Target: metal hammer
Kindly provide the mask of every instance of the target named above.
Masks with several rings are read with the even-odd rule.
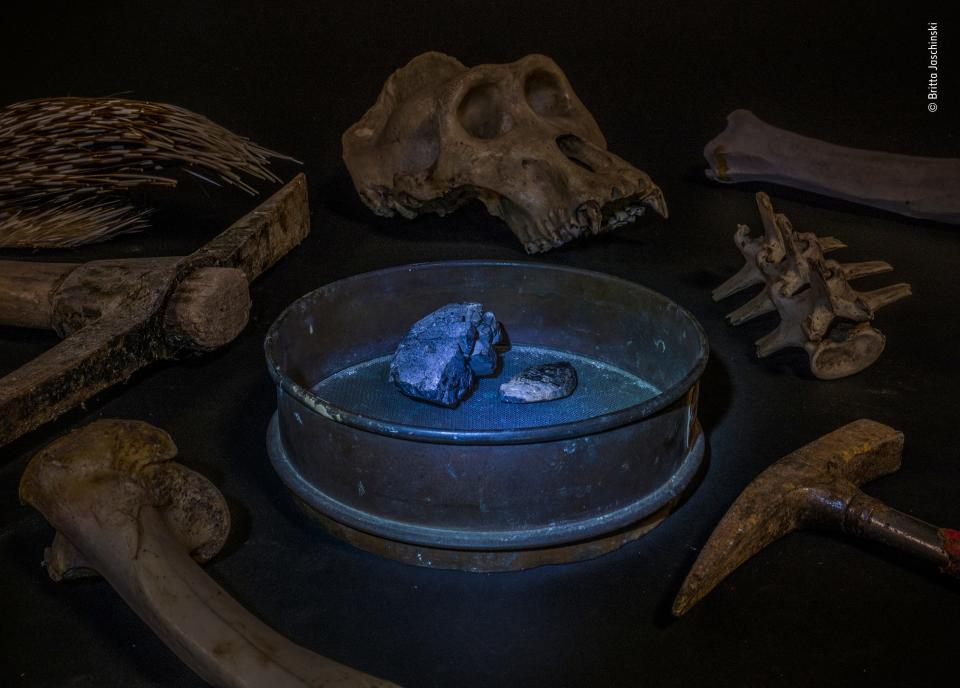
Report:
[[[672,610],[675,616],[681,616],[741,564],[773,541],[801,527],[826,527],[886,544],[939,564],[946,573],[960,576],[960,531],[939,528],[891,508],[880,501],[863,493],[857,486],[900,469],[904,434],[872,420],[861,419],[840,428],[789,454],[764,471],[743,491],[717,526],[695,562],[675,600]]]

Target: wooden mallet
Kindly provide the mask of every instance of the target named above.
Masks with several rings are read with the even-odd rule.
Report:
[[[0,380],[0,447],[53,419],[102,390],[130,377],[135,371],[152,362],[175,357],[183,350],[210,351],[230,342],[247,324],[250,306],[248,284],[304,239],[309,231],[309,209],[305,175],[300,174],[272,196],[196,252],[184,257],[108,260],[77,264],[0,261],[0,325],[53,329],[65,339],[45,353]]]

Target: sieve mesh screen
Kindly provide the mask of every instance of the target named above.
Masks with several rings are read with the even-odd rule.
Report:
[[[660,394],[658,389],[629,372],[585,356],[539,347],[515,345],[502,356],[502,366],[496,375],[480,378],[472,393],[453,410],[406,397],[387,378],[392,354],[375,358],[333,374],[315,385],[312,391],[320,398],[344,410],[388,423],[425,428],[456,431],[511,430],[542,427],[580,421],[628,408]],[[527,366],[567,360],[576,368],[579,383],[573,394],[563,399],[529,404],[503,403],[498,398],[499,386]]]

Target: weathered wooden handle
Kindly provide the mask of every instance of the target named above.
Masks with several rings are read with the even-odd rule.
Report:
[[[247,278],[239,268],[210,267],[197,269],[178,285],[168,303],[164,318],[165,339],[172,348],[186,348],[198,351],[212,351],[232,341],[244,328],[248,322],[251,303]]]
[[[141,288],[141,279],[146,272],[172,265],[178,258],[107,260],[84,264],[64,264],[22,261],[0,261],[0,325],[52,329],[62,336],[67,336],[105,315],[131,297]],[[226,267],[207,267],[197,269],[177,285],[166,308],[164,319],[165,336],[171,347],[211,351],[233,340],[246,325],[251,304],[247,279],[242,269]]]
[[[0,325],[46,329],[52,329],[53,303],[53,296],[68,274],[79,266],[74,263],[49,263],[18,261],[0,261]]]
[[[178,350],[189,346],[203,351],[232,338],[248,319],[249,296],[232,269],[242,271],[245,283],[254,279],[307,236],[310,227],[307,185],[302,173],[189,257],[97,261],[74,267],[64,275],[48,264],[4,264],[6,294],[0,291],[6,322],[0,314],[0,323],[37,327],[51,327],[66,339],[0,380],[0,446],[45,423],[152,362],[174,356]],[[26,277],[40,282],[33,289],[24,289]]]

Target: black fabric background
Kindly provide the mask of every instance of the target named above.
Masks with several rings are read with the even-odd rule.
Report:
[[[956,621],[960,614],[960,587],[926,565],[845,537],[795,533],[757,555],[680,622],[667,615],[672,597],[710,530],[741,489],[771,461],[848,421],[867,416],[904,430],[907,439],[902,470],[867,487],[870,493],[936,524],[960,526],[960,448],[956,408],[960,235],[950,226],[919,222],[780,188],[771,190],[775,206],[799,227],[847,241],[842,260],[889,259],[897,271],[865,282],[865,288],[903,280],[913,284],[914,297],[883,310],[876,323],[889,339],[880,362],[856,377],[830,383],[811,379],[799,350],[756,361],[752,342],[774,326],[773,316],[733,329],[722,318],[747,296],[712,304],[709,291],[742,264],[731,238],[738,221],[759,227],[751,187],[721,187],[703,180],[702,146],[724,127],[726,113],[743,106],[778,126],[852,146],[924,155],[958,156],[959,36],[954,25],[941,24],[941,97],[937,114],[926,112],[926,21],[947,20],[938,9],[859,12],[830,4],[706,3],[394,3],[354,0],[347,2],[209,2],[41,3],[5,8],[0,53],[0,103],[51,95],[122,95],[183,105],[302,161],[310,183],[313,230],[306,242],[253,286],[253,320],[236,342],[215,354],[152,367],[45,428],[0,450],[0,684],[7,686],[188,686],[200,683],[101,580],[54,585],[39,564],[53,531],[37,513],[17,503],[17,482],[29,455],[67,429],[101,416],[145,419],[173,433],[182,461],[208,475],[230,499],[235,522],[231,543],[207,571],[250,610],[297,642],[350,665],[410,686],[802,686],[931,685],[956,673]],[[696,314],[713,346],[701,393],[701,415],[710,441],[708,467],[694,495],[654,533],[608,556],[580,564],[493,576],[426,570],[377,558],[334,540],[301,518],[266,460],[264,437],[275,394],[263,362],[261,340],[274,317],[295,298],[334,279],[402,263],[455,258],[527,259],[507,228],[474,205],[448,217],[409,221],[375,219],[357,199],[340,158],[340,134],[372,104],[389,73],[428,48],[447,52],[469,65],[543,52],[557,60],[605,133],[612,150],[649,173],[666,194],[672,214],[546,254],[537,260],[603,271],[658,289]],[[153,232],[82,250],[43,254],[48,261],[182,253],[199,246],[256,203],[239,192],[206,190],[187,182],[180,193],[148,197],[162,205]],[[52,334],[0,328],[0,373],[7,373],[56,342]],[[6,252],[1,257],[38,258],[29,252]],[[286,179],[298,168],[277,165]]]

